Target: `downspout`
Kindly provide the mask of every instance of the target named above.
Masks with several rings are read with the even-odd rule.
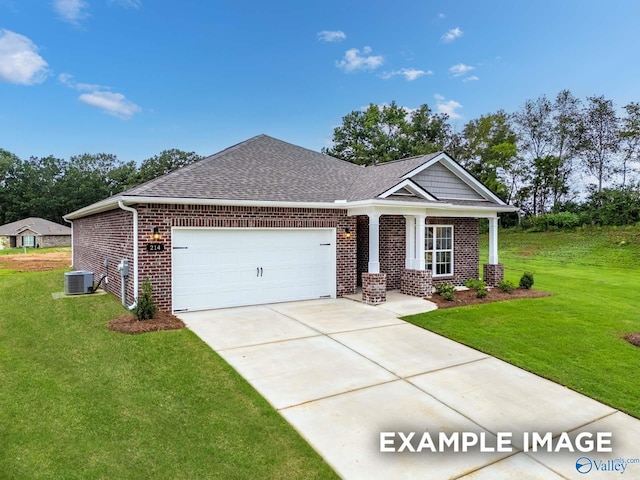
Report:
[[[120,209],[131,212],[133,215],[133,265],[134,297],[133,305],[127,306],[126,303],[123,295],[123,300],[125,307],[131,310],[135,308],[137,304],[138,288],[138,211],[131,207],[124,205],[123,201],[121,200],[117,202]]]
[[[67,219],[63,217],[63,220],[71,225],[71,263],[70,267],[73,267],[74,263],[74,230],[73,221]]]

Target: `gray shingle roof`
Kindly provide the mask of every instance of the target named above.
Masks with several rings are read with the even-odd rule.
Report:
[[[28,217],[30,218],[23,219],[0,226],[0,235],[5,236],[12,236],[20,234],[23,231],[27,229],[32,231],[40,235],[71,235],[71,228],[45,219],[34,217]]]
[[[158,199],[192,199],[205,200],[331,203],[342,200],[351,201],[375,199],[402,181],[402,177],[440,154],[441,152],[389,162],[369,167],[360,166],[263,135],[259,135],[201,160],[68,215],[67,218],[75,218],[115,207],[120,199],[125,198],[128,203],[135,202],[135,197],[154,197]],[[488,201],[487,206],[496,204]],[[427,203],[432,202],[415,199]]]
[[[149,196],[191,198],[209,198],[229,200],[247,200],[309,202],[332,202],[337,199],[346,199],[348,188],[355,180],[362,167],[263,135],[260,135],[185,167],[124,192],[125,196]]]

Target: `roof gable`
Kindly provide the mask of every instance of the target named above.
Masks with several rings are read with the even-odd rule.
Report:
[[[447,154],[443,152],[405,174],[403,178],[412,180],[423,188],[427,189],[442,200],[487,201],[493,202],[503,205],[507,204]]]
[[[7,236],[18,235],[29,230],[37,235],[71,235],[71,228],[48,220],[36,217],[28,217],[30,218],[23,219],[0,226],[0,235]]]

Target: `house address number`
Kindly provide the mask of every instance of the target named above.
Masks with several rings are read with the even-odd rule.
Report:
[[[159,243],[150,243],[146,245],[146,250],[150,252],[160,252],[165,250],[164,245],[165,244]]]

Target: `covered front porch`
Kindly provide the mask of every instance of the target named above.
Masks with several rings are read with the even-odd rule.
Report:
[[[388,290],[398,290],[404,294],[424,298],[431,297],[434,286],[446,282],[462,286],[469,279],[479,279],[479,218],[489,218],[489,256],[483,266],[484,278],[488,286],[496,286],[503,278],[503,267],[498,260],[498,221],[497,212],[440,210],[423,208],[403,209],[383,207],[365,209],[354,209],[348,213],[357,217],[357,258],[358,284],[362,289],[362,298],[365,303],[376,305],[385,302]]]

